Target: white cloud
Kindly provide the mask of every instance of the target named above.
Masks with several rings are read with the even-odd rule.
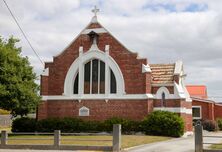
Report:
[[[179,59],[182,59],[187,73],[187,83],[204,84],[208,86],[209,93],[212,95],[220,95],[222,81],[220,77],[222,74],[222,70],[221,66],[222,62],[222,8],[222,1],[195,0],[195,4],[193,0],[144,0],[140,1],[134,0],[109,0],[105,1],[95,0],[90,1],[86,0],[81,1],[75,0],[56,0],[40,1],[36,0],[28,1],[30,0],[11,1],[7,0],[8,3],[33,45],[41,56],[45,61],[52,60],[52,56],[55,56],[65,48],[89,22],[92,16],[91,10],[94,5],[98,5],[101,11],[98,17],[100,22],[118,39],[128,48],[134,52],[138,52],[141,57],[146,57],[150,63],[163,63],[174,62]],[[5,37],[12,35],[21,39],[20,45],[23,47],[23,55],[28,56],[36,72],[39,74],[42,68],[41,64],[25,41],[11,17],[2,0],[0,3],[0,33]],[[184,11],[189,6],[194,4],[201,7],[208,6],[203,10]],[[155,6],[158,9],[154,10]]]

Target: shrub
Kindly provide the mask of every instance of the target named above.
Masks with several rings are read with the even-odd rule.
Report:
[[[123,133],[128,133],[142,130],[140,128],[140,122],[134,121],[127,119],[115,117],[112,118],[108,119],[104,121],[104,131],[106,131],[111,132],[113,129],[113,125],[116,124],[121,124],[122,129],[121,127],[121,129]]]
[[[217,128],[217,124],[216,121],[210,120],[205,120],[202,122],[203,128],[204,130],[211,131],[216,131],[218,127]]]
[[[220,130],[222,130],[222,118],[218,118],[220,119],[217,119],[217,123],[219,131]]]
[[[61,130],[63,132],[80,132],[81,130],[81,123],[83,123],[84,122],[80,119],[74,118],[47,118],[49,119],[44,119],[37,122],[37,131],[42,132],[53,132],[55,130]]]
[[[32,118],[24,117],[20,118],[15,118],[17,119],[13,120],[12,125],[12,132],[32,132],[36,130],[36,119]]]
[[[144,134],[153,135],[170,136],[175,137],[179,137],[183,135],[184,133],[184,122],[183,120],[178,114],[166,111],[154,111],[146,117],[145,118],[142,124],[143,131],[146,133]]]

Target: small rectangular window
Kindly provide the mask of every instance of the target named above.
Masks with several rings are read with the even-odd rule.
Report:
[[[193,119],[201,119],[202,118],[201,115],[201,107],[199,106],[193,106],[192,109],[192,113]]]

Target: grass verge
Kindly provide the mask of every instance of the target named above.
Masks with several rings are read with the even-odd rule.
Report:
[[[210,149],[217,150],[222,150],[222,142],[221,145],[216,145],[214,144],[209,147]]]
[[[98,141],[101,140],[112,140],[112,136],[62,136],[61,139],[61,144],[78,145],[89,146],[93,145],[102,146],[110,146],[112,145],[112,141]],[[145,144],[163,141],[167,140],[172,139],[171,137],[153,136],[125,135],[123,135],[122,138],[122,146],[123,148],[127,148],[143,144]],[[53,136],[45,135],[17,135],[15,136],[9,136],[9,139],[8,144],[53,144]],[[97,141],[89,141],[91,140],[99,140]],[[82,141],[83,140],[90,140],[88,141]],[[18,140],[13,140],[15,139],[20,139]],[[39,140],[34,140],[34,139],[38,139]],[[81,141],[77,141],[80,140],[82,140]],[[71,139],[73,140],[68,140]]]

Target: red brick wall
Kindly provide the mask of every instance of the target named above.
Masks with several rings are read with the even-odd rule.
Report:
[[[38,119],[40,120],[49,117],[76,117],[88,120],[104,120],[113,117],[117,117],[128,118],[134,120],[141,120],[151,111],[152,107],[149,107],[149,101],[147,100],[128,100],[130,101],[125,100],[121,101],[122,100],[108,100],[110,101],[106,102],[103,100],[83,100],[80,102],[71,100],[61,101],[58,100],[54,101],[45,101],[39,106],[38,115]],[[79,110],[82,106],[86,106],[90,111],[90,116],[84,117],[79,117]]]
[[[214,108],[215,121],[217,118],[222,118],[222,105],[219,105],[215,104],[214,106],[215,110]]]
[[[192,103],[190,102],[185,102],[184,100],[176,99],[166,99],[165,102],[166,107],[184,107],[190,109],[192,108]],[[162,103],[161,99],[155,99],[154,102],[154,107],[161,107],[161,101]]]
[[[41,81],[40,85],[41,83],[41,88],[40,95],[48,95],[48,76],[42,76],[41,74]]]
[[[185,131],[193,131],[193,123],[192,125],[193,121],[192,114],[187,114],[181,113],[180,115],[183,119],[185,123]]]
[[[147,59],[137,59],[137,54],[129,51],[113,37],[107,33],[99,34],[98,46],[101,50],[105,50],[105,45],[110,45],[110,56],[112,56],[119,66],[123,74],[125,82],[125,89],[126,93],[131,94],[137,94],[150,93],[150,88],[145,85],[150,83],[151,73],[142,73],[142,64],[147,64]],[[85,53],[89,49],[92,43],[88,35],[80,35],[69,47],[58,56],[54,57],[52,63],[46,63],[45,68],[49,67],[49,76],[47,81],[47,77],[42,77],[41,90],[41,94],[47,95],[62,95],[64,88],[64,84],[65,78],[69,68],[71,65],[79,55],[79,47],[82,46]],[[91,27],[98,27],[101,25],[92,24],[94,25],[88,25]],[[48,85],[47,82],[48,81]]]
[[[201,112],[202,116],[202,119],[205,120],[214,120],[214,115],[213,110],[214,112],[214,106],[213,108],[214,103],[205,102],[194,100],[193,99],[192,106],[201,106],[202,114]]]

